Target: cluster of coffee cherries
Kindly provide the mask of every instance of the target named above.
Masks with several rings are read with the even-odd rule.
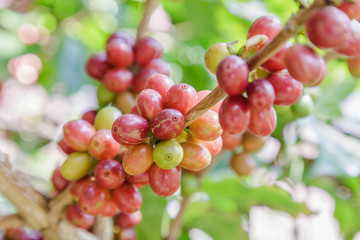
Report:
[[[111,103],[118,108],[124,113],[129,113],[131,107],[135,102],[136,94],[140,93],[145,87],[145,83],[148,77],[155,73],[161,73],[168,76],[170,75],[170,64],[165,61],[161,58],[163,51],[162,45],[155,39],[148,37],[136,42],[135,38],[128,32],[120,31],[111,35],[108,39],[106,45],[106,54],[96,54],[90,57],[86,65],[86,69],[89,76],[101,82],[97,90],[98,99],[101,107]]]

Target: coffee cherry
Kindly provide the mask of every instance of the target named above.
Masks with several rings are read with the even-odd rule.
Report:
[[[156,40],[148,37],[149,38],[144,38],[137,42],[135,46],[135,63],[140,66],[145,66],[153,59],[162,57],[163,49],[160,43]]]
[[[255,167],[255,165],[256,165],[254,160],[251,156],[246,153],[242,152],[244,153],[237,154],[233,156],[230,160],[230,165],[233,170],[239,175],[242,176],[246,176],[250,174]]]
[[[147,170],[147,171],[141,174],[137,175],[128,175],[127,177],[127,181],[133,185],[134,187],[139,188],[140,188],[149,184],[149,170]]]
[[[157,73],[155,70],[147,68],[143,68],[134,76],[133,85],[133,89],[138,95],[143,89],[144,91],[145,87],[146,83],[150,76]]]
[[[248,39],[254,36],[261,34],[265,35],[270,39],[271,39],[275,38],[282,29],[282,25],[280,21],[274,16],[273,16],[267,15],[269,16],[264,16],[260,17],[254,21],[248,31],[247,38]]]
[[[293,45],[289,42],[286,42],[276,54],[269,59],[264,63],[260,66],[267,70],[273,72],[280,71],[286,68],[284,58],[285,52],[288,51],[286,50],[292,46]]]
[[[207,68],[211,73],[216,74],[217,67],[224,58],[230,55],[230,54],[227,48],[227,44],[225,43],[218,43],[216,44],[211,46],[206,52],[204,57],[204,61]]]
[[[109,190],[100,186],[96,182],[92,181],[86,184],[82,189],[81,193],[79,197],[79,205],[81,209],[84,213],[92,215],[96,215],[101,214],[101,213],[106,207],[108,203],[111,199],[111,194]]]
[[[132,147],[127,151],[123,157],[122,162],[125,172],[130,175],[138,175],[143,173],[149,169],[153,163],[154,162],[153,155],[153,147],[149,144],[145,143],[141,143]]]
[[[112,129],[112,126],[116,119],[120,117],[122,114],[120,110],[115,107],[111,106],[107,106],[107,107],[102,108],[95,117],[94,126],[96,130],[107,129]]]
[[[103,77],[106,72],[110,67],[109,63],[108,65],[107,56],[104,54],[96,54],[98,55],[94,55],[89,58],[86,64],[86,71],[89,76],[97,80],[101,81]]]
[[[108,42],[106,46],[106,52],[108,59],[109,63],[110,63],[115,66],[120,68],[124,68],[129,66],[133,63],[134,59],[134,55],[133,51],[132,46],[124,42],[123,40],[114,38],[109,41]]]
[[[87,175],[87,174],[91,168],[92,164],[90,157],[90,155],[84,152],[76,152],[69,155],[63,164],[60,169],[61,171],[62,176],[66,179],[71,181],[80,179]]]
[[[199,144],[192,142],[185,142],[181,144],[182,149],[183,147],[184,155],[182,162],[181,160],[180,166],[188,170],[193,171],[199,171],[205,168],[210,164],[211,160],[211,155],[208,149],[205,147]]]
[[[225,132],[223,132],[222,137],[223,143],[222,148],[228,150],[234,150],[241,144],[242,140],[242,134],[232,134]]]
[[[82,120],[74,120],[65,124],[63,128],[64,135],[64,139],[67,145],[74,149],[78,151],[85,151],[89,148],[88,147],[91,137],[95,134],[95,130],[94,128],[91,124],[86,121]]]
[[[200,140],[207,141],[211,141],[216,139],[221,136],[221,135],[223,131],[220,124],[219,119],[219,115],[215,111],[209,110],[199,118],[192,123],[190,124],[189,129],[192,135],[196,138]]]
[[[321,8],[314,10],[311,15],[306,22],[306,32],[309,39],[312,43],[318,47],[323,48],[332,48],[341,45],[346,39],[346,33],[349,29],[350,23],[349,17],[343,12],[335,7],[331,6],[326,6]]]
[[[68,221],[75,226],[79,228],[82,228],[87,230],[91,228],[94,223],[95,217],[91,215],[85,214],[76,203],[72,205],[68,206],[65,211],[65,215],[67,220]]]
[[[115,68],[108,70],[104,76],[102,81],[106,88],[112,92],[117,93],[123,92],[130,88],[131,85],[133,80],[133,76],[132,72],[125,68]]]
[[[165,101],[165,107],[175,109],[179,111],[183,114],[184,114],[194,106],[197,102],[197,93],[195,89],[191,86],[187,84],[183,83],[181,84],[176,84],[174,85],[168,90]]]
[[[271,74],[266,78],[272,85],[275,91],[275,97],[274,104],[277,105],[281,105],[286,106],[291,105],[298,101],[298,100],[301,96],[303,91],[303,85],[302,83],[297,81],[291,77],[287,71],[282,71],[280,72],[276,72]]]
[[[72,195],[74,200],[77,202],[81,194],[82,188],[89,182],[95,180],[91,177],[86,177],[81,179],[80,179],[74,182],[70,185],[70,191]]]
[[[76,152],[76,150],[72,148],[67,144],[66,143],[64,139],[62,138],[60,142],[58,142],[58,145],[64,153],[68,155],[74,152]]]
[[[101,83],[98,87],[97,90],[97,97],[99,104],[99,105],[103,106],[108,104],[112,102],[115,97],[115,93],[112,92],[106,88],[104,84]]]
[[[139,224],[142,220],[142,215],[141,211],[136,211],[136,212],[129,214],[119,213],[115,218],[115,224],[121,229],[131,228],[134,227]]]
[[[250,108],[245,98],[240,95],[238,96],[228,96],[223,102],[220,109],[219,114],[219,119],[221,126],[223,130],[231,134],[236,134],[244,132],[247,128],[249,124],[250,116]]]
[[[201,145],[207,148],[212,156],[214,156],[220,152],[222,148],[223,142],[222,138],[221,136],[211,141],[205,141],[199,140],[193,137],[189,140],[189,142],[193,142]]]
[[[246,90],[246,91],[248,98],[248,102],[250,106],[251,107],[255,109],[260,110],[264,109],[270,106],[274,103],[275,97],[275,91],[273,87],[270,82],[265,79],[258,79],[252,82],[251,82]]]
[[[22,226],[24,227],[10,228],[6,229],[5,239],[14,240],[43,240],[43,237],[41,233],[40,232],[26,226]]]
[[[96,182],[102,187],[109,189],[114,189],[119,187],[124,183],[126,175],[122,165],[117,161],[109,159],[107,160],[100,161],[95,168],[94,175],[96,179]]]
[[[114,139],[118,142],[123,145],[128,146],[136,145],[140,143],[148,136],[149,130],[149,124],[146,119],[140,116],[133,114],[126,114],[119,117],[114,123],[112,129],[112,134]]]
[[[161,96],[157,91],[150,89],[144,89],[139,95],[137,99],[137,103],[138,111],[139,112],[141,116],[150,121],[154,118],[156,114],[164,108],[164,102]]]
[[[120,212],[119,208],[118,208],[113,200],[114,199],[110,199],[110,201],[108,201],[106,206],[102,212],[100,214],[103,216],[109,217],[113,217],[119,213]]]
[[[322,72],[322,58],[316,54],[316,52],[311,48],[307,46],[296,44],[287,50],[284,58],[285,60],[285,64],[287,68],[290,75],[295,79],[302,83],[306,86],[312,86],[318,82],[321,76]]]
[[[335,52],[336,51],[341,54],[346,56],[353,57],[358,56],[360,53],[360,23],[356,20],[352,20],[350,24],[350,28],[348,32],[346,34],[346,38],[344,42],[339,46],[335,48]]]
[[[184,128],[185,124],[185,120],[183,115],[178,110],[172,109],[164,109],[157,113],[157,114],[154,118],[151,125],[151,129],[156,138],[160,139],[161,140],[169,140],[175,138],[180,135]]]
[[[121,211],[122,212],[126,214],[130,214],[135,212],[141,208],[143,200],[142,201],[142,196],[139,190],[128,183],[124,183],[118,188],[114,190],[113,191],[113,199],[115,203]]]
[[[266,139],[262,137],[255,136],[249,132],[245,132],[243,135],[242,142],[244,152],[251,153],[259,151],[265,144],[266,143]]]
[[[182,161],[183,157],[183,150],[180,144],[178,143],[174,140],[168,140],[166,141],[162,141],[157,144],[154,149],[153,153],[153,157],[155,162],[160,168],[165,169],[171,169],[177,166]]]
[[[179,189],[181,180],[181,171],[179,166],[175,167],[175,168],[167,170],[159,167],[155,164],[153,164],[149,172],[149,183],[151,188],[154,192],[156,194],[163,197],[167,197],[172,195]]]
[[[348,58],[347,61],[347,65],[349,70],[352,75],[353,76],[359,78],[360,78],[360,56],[352,58]]]
[[[123,91],[125,92],[118,93],[116,96],[114,105],[117,108],[124,114],[130,113],[132,107],[136,106],[136,98],[134,94],[132,92],[128,91]]]
[[[296,117],[301,118],[309,115],[313,112],[314,106],[314,102],[311,96],[307,94],[305,94],[299,99],[300,100],[290,107],[293,113]]]
[[[261,137],[269,135],[275,130],[277,122],[277,118],[276,113],[272,105],[267,108],[262,110],[251,109],[250,119],[250,123],[248,127],[248,131],[254,135],[257,136],[261,136]]]
[[[134,37],[128,32],[124,31],[118,31],[110,35],[107,41],[107,45],[111,40],[116,39],[120,40],[124,42],[132,47],[134,46],[136,41]]]
[[[218,83],[220,88],[222,89],[227,93],[232,96],[241,94],[245,90],[249,83],[248,82],[249,71],[248,66],[242,58],[237,56],[232,55],[223,59],[218,66],[216,74]]]
[[[346,14],[350,19],[354,19],[359,21],[360,19],[360,2],[358,1],[356,2],[344,2],[339,5],[338,8]]]
[[[82,115],[81,119],[86,121],[93,125],[94,123],[97,112],[97,110],[89,110],[87,111]]]
[[[51,178],[52,183],[56,191],[61,192],[72,182],[70,181],[69,181],[62,176],[61,174],[60,167],[57,167],[54,172]]]
[[[168,91],[174,84],[173,80],[169,77],[163,74],[157,73],[156,73],[152,75],[147,79],[145,86],[146,89],[152,89],[158,92],[161,96],[164,101],[165,99]]]
[[[121,229],[117,236],[117,240],[137,240],[136,233],[134,229],[135,228],[128,228],[124,229]]]
[[[145,67],[149,69],[152,69],[161,74],[163,74],[169,76],[170,76],[170,73],[171,69],[170,64],[163,60],[164,59],[158,58],[154,58],[156,59],[152,59]]]
[[[91,139],[90,142],[88,151],[95,159],[100,160],[111,159],[115,157],[118,153],[120,149],[120,146],[112,137],[111,131],[107,129],[103,129],[96,132]]]

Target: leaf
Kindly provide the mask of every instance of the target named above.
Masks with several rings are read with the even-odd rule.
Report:
[[[167,202],[166,199],[158,196],[151,190],[149,186],[144,186],[141,190],[143,200],[143,204],[141,210],[143,217],[142,221],[136,228],[136,232],[138,239],[149,239],[151,235],[151,240],[158,240],[162,239],[161,233],[162,221]]]
[[[237,204],[238,211],[248,213],[251,207],[258,205],[265,205],[277,210],[285,211],[294,216],[300,213],[311,214],[311,211],[307,209],[305,205],[301,203],[294,202],[290,194],[284,190],[275,186],[262,186],[255,188],[247,188],[242,184],[240,179],[234,178],[229,178],[218,182],[214,182],[208,179],[204,182],[203,187],[204,191],[208,193],[210,198],[210,202],[216,204],[213,206],[221,210],[219,201],[223,201],[228,204],[231,200]],[[216,199],[217,203],[214,203]]]

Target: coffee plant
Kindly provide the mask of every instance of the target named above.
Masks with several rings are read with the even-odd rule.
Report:
[[[0,76],[1,80],[0,99],[0,189],[1,239],[26,240],[97,239],[101,240],[180,239],[360,239],[359,203],[360,175],[359,87],[360,67],[360,1],[323,0],[221,1],[187,0],[105,1],[4,0],[0,5]]]

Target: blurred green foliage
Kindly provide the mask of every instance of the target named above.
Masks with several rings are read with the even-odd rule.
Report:
[[[99,84],[85,75],[84,64],[91,54],[103,51],[107,37],[116,30],[125,30],[135,33],[142,14],[143,1],[51,0],[35,0],[24,13],[16,11],[16,7],[0,9],[0,80],[5,81],[10,75],[7,65],[11,59],[22,54],[31,53],[38,55],[42,61],[42,69],[39,79],[39,84],[45,87],[50,94],[59,93],[66,95],[76,92],[85,84]],[[317,186],[328,192],[336,203],[335,215],[341,227],[341,232],[346,239],[351,239],[360,228],[360,182],[359,177],[360,160],[341,145],[342,140],[331,135],[323,129],[330,128],[342,136],[358,142],[360,137],[332,126],[335,121],[344,117],[340,107],[343,100],[360,87],[359,81],[348,73],[344,59],[339,59],[328,62],[328,73],[315,98],[315,113],[306,119],[296,120],[288,107],[280,107],[276,109],[278,114],[278,126],[272,136],[278,139],[282,145],[280,156],[286,158],[282,164],[276,161],[268,162],[258,161],[258,165],[264,167],[269,172],[275,169],[278,174],[278,180],[289,179],[295,183],[303,182],[308,186]],[[150,34],[162,42],[166,50],[164,58],[172,64],[172,76],[175,81],[189,83],[197,90],[212,89],[216,86],[216,79],[206,69],[203,62],[203,56],[207,48],[216,43],[239,41],[235,46],[239,48],[245,41],[248,28],[253,20],[264,14],[277,15],[284,25],[287,19],[299,9],[295,1],[282,0],[244,1],[226,0],[161,0],[162,11],[159,20],[150,27]],[[194,194],[194,200],[190,205],[185,217],[184,226],[180,239],[189,239],[188,232],[193,228],[202,229],[214,239],[248,239],[246,229],[240,220],[242,216],[249,217],[250,210],[253,206],[264,205],[274,210],[286,212],[295,217],[300,213],[311,214],[310,210],[302,203],[295,202],[288,192],[272,185],[255,186],[250,178],[241,179],[223,169],[227,168],[228,154],[203,182],[198,193]],[[157,196],[146,186],[142,191],[144,202],[143,209],[143,221],[137,228],[138,239],[160,239],[166,232],[170,219],[166,210],[167,201],[178,200],[178,196],[166,199]],[[309,159],[299,154],[289,154],[289,148],[303,141],[301,133],[303,127],[310,128],[320,136],[320,141],[315,144],[320,153],[316,159]],[[41,41],[28,45],[21,42],[18,36],[18,29],[25,23],[31,23],[39,29]],[[30,146],[24,146],[24,151],[32,152],[43,142],[39,141]],[[295,124],[296,128],[290,138],[285,136],[286,128]],[[166,30],[154,30],[156,24],[165,25]],[[360,127],[359,119],[349,119]],[[59,84],[65,87],[59,89]],[[354,167],[358,171],[351,171]],[[345,191],[345,195],[340,192]]]

